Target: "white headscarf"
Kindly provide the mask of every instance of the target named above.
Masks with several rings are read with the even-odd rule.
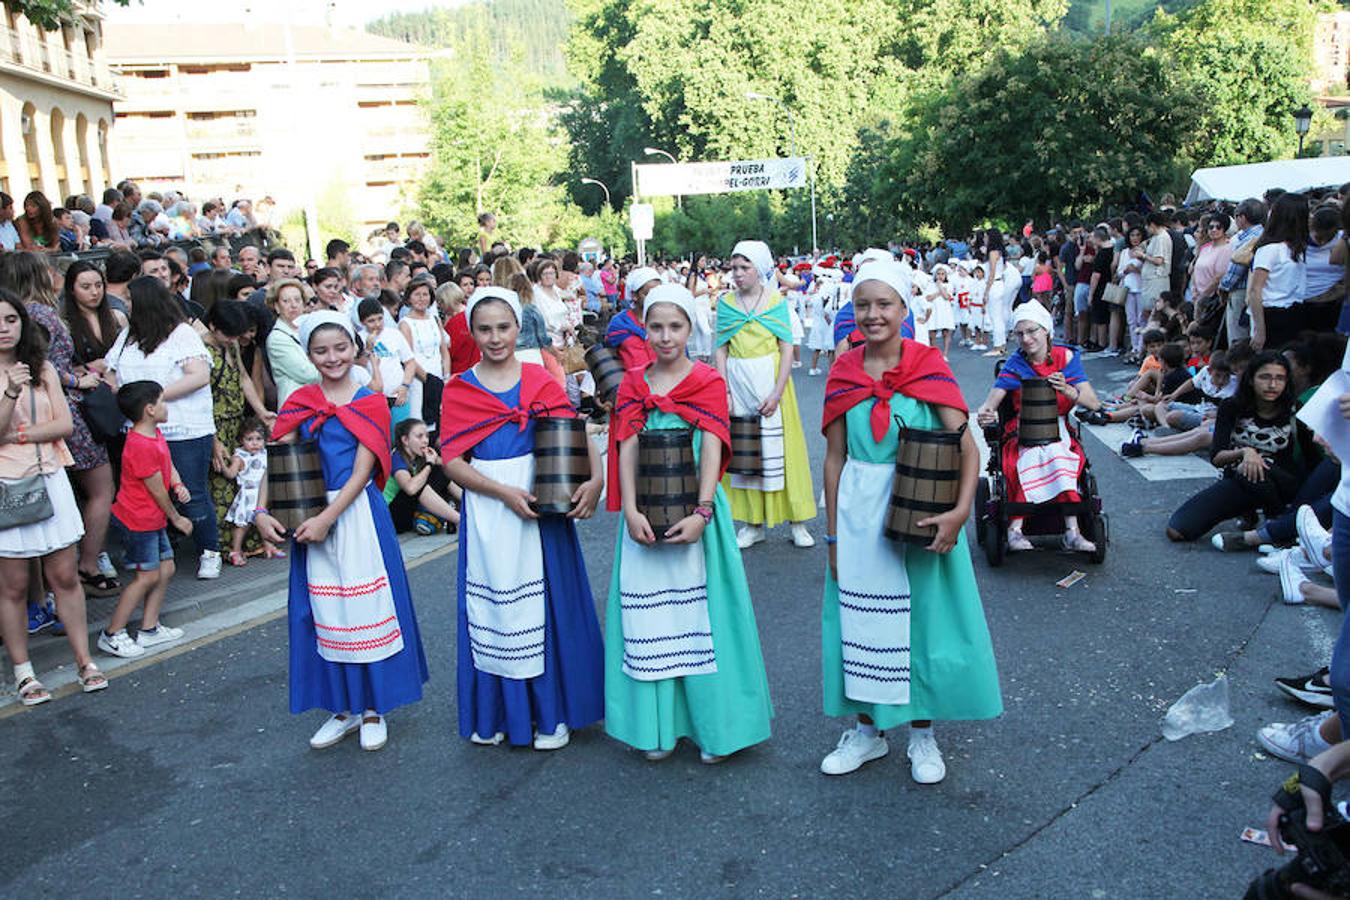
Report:
[[[855,277],[853,287],[855,294],[859,285],[867,281],[875,280],[885,284],[892,288],[907,306],[912,304],[913,282],[911,270],[897,262],[874,261],[867,264]]]
[[[1015,328],[1019,322],[1027,321],[1044,328],[1049,335],[1053,336],[1053,323],[1050,312],[1038,301],[1034,300],[1020,304],[1013,312],[1011,327]]]
[[[473,310],[478,303],[489,300],[501,300],[509,305],[519,325],[522,321],[522,307],[517,293],[511,290],[494,286],[478,287],[467,301],[465,313],[467,321],[471,323]]]
[[[768,245],[761,241],[746,240],[738,242],[732,250],[731,257],[740,256],[748,260],[755,268],[764,284],[771,286],[775,283],[774,274],[774,260],[773,255]]]
[[[628,298],[633,299],[640,288],[651,281],[661,281],[661,276],[653,267],[644,266],[632,270],[628,275],[625,282]]]
[[[644,322],[656,304],[667,303],[677,306],[684,312],[690,321],[691,325],[697,321],[695,313],[695,300],[691,292],[682,285],[674,284],[661,284],[654,288],[646,295],[643,313]]]
[[[339,327],[355,341],[359,340],[349,317],[332,310],[320,310],[301,315],[296,322],[300,344],[304,351],[308,354],[310,340],[314,331],[322,326],[334,325]]]
[[[854,259],[855,270],[860,269],[866,264],[872,262],[876,262],[895,263],[895,256],[890,251],[878,248],[870,248],[857,255]]]

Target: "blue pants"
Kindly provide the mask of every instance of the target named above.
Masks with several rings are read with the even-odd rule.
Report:
[[[1336,710],[1344,728],[1350,728],[1350,615],[1342,618],[1342,627],[1332,654],[1329,679]],[[1350,609],[1350,518],[1336,509],[1333,524],[1332,560],[1338,599],[1342,609]]]
[[[1340,463],[1329,457],[1323,459],[1312,471],[1299,489],[1286,512],[1263,523],[1257,530],[1263,541],[1281,545],[1288,545],[1297,541],[1296,515],[1302,505],[1311,506],[1319,521],[1325,527],[1330,526],[1332,522],[1331,496],[1338,486],[1340,478]]]
[[[214,435],[206,435],[199,438],[168,442],[172,462],[191,496],[186,504],[176,504],[180,512],[193,523],[192,538],[199,551],[219,551],[219,538],[215,507],[209,490],[208,479],[214,446]]]

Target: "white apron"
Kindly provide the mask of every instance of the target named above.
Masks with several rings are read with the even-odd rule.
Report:
[[[1050,501],[1065,491],[1078,491],[1078,480],[1079,458],[1073,449],[1061,415],[1058,422],[1060,438],[1056,443],[1030,447],[1019,447],[1017,461],[1018,481],[1022,488],[1026,502],[1039,503]]]
[[[466,592],[467,622],[475,670],[511,679],[526,679],[541,676],[544,670],[545,590],[541,540],[537,521],[523,519],[498,499],[467,490],[464,494],[464,525],[467,529]],[[507,459],[471,459],[473,469],[500,483],[529,490],[533,481],[535,456],[529,454]]]
[[[886,538],[883,533],[895,465],[863,462],[851,458],[846,461],[839,484],[836,522],[838,541],[836,549],[842,658],[845,696],[857,702],[905,705],[910,698],[910,590],[905,564],[906,546]]]
[[[404,646],[388,576],[385,569],[368,497],[364,490],[337,519],[323,542],[306,545],[306,573],[311,611],[314,619],[318,654],[325,660],[338,663],[374,663],[397,654]],[[340,491],[328,490],[327,499],[331,504]]]
[[[622,534],[620,580],[621,616],[624,645],[623,672],[641,682],[717,672],[707,602],[707,582],[703,543],[647,546],[634,541],[625,527]]]
[[[777,354],[751,358],[740,358],[729,355],[727,359],[727,377],[731,398],[731,414],[737,416],[757,415],[760,404],[775,390]],[[762,473],[758,476],[731,474],[731,487],[758,490],[766,493],[785,490],[785,447],[781,402],[771,416],[761,417],[761,451]]]

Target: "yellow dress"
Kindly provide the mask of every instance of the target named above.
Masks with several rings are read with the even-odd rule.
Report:
[[[815,517],[816,507],[808,456],[793,381],[789,377],[780,404],[783,422],[785,451],[785,490],[769,492],[731,487],[729,475],[724,476],[723,486],[730,500],[733,518],[750,524],[771,527],[783,521],[805,522]],[[772,355],[776,378],[779,373],[780,358],[777,338],[760,322],[749,322],[732,337],[727,346],[730,356],[746,359]],[[724,297],[721,302],[735,302]]]

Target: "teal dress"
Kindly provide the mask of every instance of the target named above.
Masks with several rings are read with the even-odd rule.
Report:
[[[688,737],[705,752],[722,757],[769,738],[772,706],[748,585],[736,539],[730,507],[720,484],[714,498],[714,517],[701,537],[707,576],[708,612],[716,658],[717,672],[653,681],[640,681],[623,672],[624,640],[620,602],[620,578],[625,521],[621,520],[607,605],[605,645],[605,731],[633,748],[646,751],[673,749],[680,737]],[[675,414],[652,409],[644,427],[654,429],[686,428],[690,425]],[[694,430],[693,444],[696,461],[701,455],[702,430]]]
[[[963,528],[949,554],[936,554],[911,544],[904,554],[911,595],[910,632],[910,702],[902,705],[867,703],[847,699],[844,689],[838,587],[827,566],[822,615],[823,701],[827,716],[866,714],[882,729],[922,720],[971,720],[995,718],[1003,709],[993,650]],[[890,400],[892,417],[889,429],[880,444],[874,441],[870,425],[871,400],[855,405],[845,414],[848,456],[861,462],[895,464],[898,442],[897,415],[913,428],[942,429],[934,406],[897,393]],[[848,515],[848,498],[840,495],[837,516]]]

